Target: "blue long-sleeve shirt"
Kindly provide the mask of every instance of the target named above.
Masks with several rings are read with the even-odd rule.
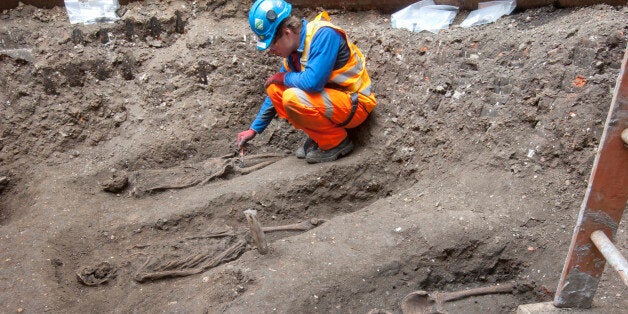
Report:
[[[324,27],[317,31],[311,42],[307,66],[303,69],[298,69],[301,67],[300,60],[304,47],[306,32],[307,21],[304,19],[300,36],[301,41],[297,53],[289,56],[287,62],[292,71],[287,73],[284,78],[284,84],[288,87],[295,87],[310,93],[321,92],[328,81],[333,70],[341,67],[345,64],[349,57],[349,50],[346,41],[342,35],[332,28],[328,27]],[[266,97],[257,115],[250,128],[259,134],[265,130],[277,113],[269,97]],[[281,72],[287,72],[282,63]],[[299,68],[293,68],[295,62]]]

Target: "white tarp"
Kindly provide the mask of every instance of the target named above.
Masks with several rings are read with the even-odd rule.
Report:
[[[458,12],[458,7],[446,5],[436,5],[433,0],[423,0],[404,8],[392,14],[391,19],[392,28],[399,28],[406,29],[413,32],[419,32],[426,30],[433,33],[437,33],[442,29],[448,28]]]
[[[484,2],[478,3],[478,9],[471,12],[467,17],[460,25],[460,27],[467,28],[472,26],[486,24],[491,23],[495,21],[504,15],[508,15],[515,9],[516,5],[516,0],[506,0],[504,1],[494,1]]]
[[[67,13],[71,24],[79,23],[88,24],[93,24],[99,22],[114,22],[120,18],[115,14],[119,6],[118,0],[64,0]]]

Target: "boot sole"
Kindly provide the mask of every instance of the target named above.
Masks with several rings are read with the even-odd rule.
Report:
[[[324,158],[319,158],[315,159],[309,158],[306,155],[306,161],[311,164],[318,163],[335,161],[336,160],[340,157],[344,156],[348,154],[353,150],[354,146],[352,142],[350,142],[346,147],[340,150],[337,154]]]

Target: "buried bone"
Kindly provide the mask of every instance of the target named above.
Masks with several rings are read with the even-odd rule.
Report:
[[[166,262],[162,261],[154,262],[150,256],[137,272],[133,278],[135,281],[140,283],[162,279],[187,276],[200,273],[227,262],[237,259],[246,249],[246,242],[242,240],[238,240],[222,252],[216,255],[202,253],[179,259],[171,260]]]
[[[429,293],[425,291],[414,291],[405,296],[401,303],[401,307],[403,314],[417,314],[440,313],[444,313],[442,307],[445,302],[457,300],[468,297],[473,296],[502,293],[512,293],[516,286],[516,283],[505,283],[505,284],[481,287],[466,290],[451,292],[437,292]]]
[[[253,236],[254,241],[258,249],[258,252],[263,255],[268,252],[268,248],[263,229],[257,218],[257,211],[252,209],[248,209],[243,212],[246,218],[250,229]]]
[[[79,271],[77,273],[77,278],[80,283],[87,286],[95,286],[103,284],[107,282],[111,279],[116,277],[116,270],[114,266],[109,263],[105,261],[92,266],[84,267]]]
[[[243,233],[228,229],[201,235],[186,237],[175,244],[167,243],[137,244],[127,248],[127,251],[135,251],[128,256],[146,256],[145,262],[137,268],[133,276],[133,280],[139,283],[171,278],[188,276],[201,273],[222,264],[236,259],[247,250],[247,241],[243,239]],[[114,266],[106,262],[94,266],[82,268],[77,274],[78,279],[83,285],[94,286],[103,284],[115,277],[117,272]],[[250,217],[253,228],[256,233],[283,231],[307,231],[323,223],[324,220],[314,218],[297,223],[277,226],[262,227],[257,218],[255,209],[246,212]],[[225,248],[213,252],[202,247],[198,243],[207,243],[207,241],[220,241],[225,244]],[[163,251],[160,247],[164,248],[179,247],[176,251],[185,251],[178,245],[187,244],[191,251],[183,253],[173,253],[151,254],[150,251]],[[264,238],[258,243],[266,243]]]
[[[101,184],[103,189],[108,192],[116,193],[127,187],[127,175],[128,177],[128,184],[131,188],[131,194],[138,197],[158,192],[175,189],[183,189],[198,185],[202,185],[214,180],[227,178],[231,175],[245,175],[270,165],[285,157],[285,154],[258,154],[247,156],[247,160],[245,168],[241,163],[239,157],[234,153],[220,157],[211,158],[201,162],[183,166],[178,166],[165,169],[152,169],[135,171],[121,177],[114,178],[123,184],[115,186],[119,188],[111,189],[113,183],[105,184]]]
[[[315,218],[298,223],[285,225],[266,227],[262,227],[261,224],[257,218],[257,211],[252,209],[248,209],[243,212],[246,218],[254,241],[258,249],[258,252],[263,255],[269,251],[265,237],[265,232],[286,231],[307,231],[323,223],[324,220]]]
[[[261,229],[265,232],[288,231],[307,231],[323,223],[325,220],[314,218],[307,220],[298,223],[285,225],[275,226],[264,227]]]

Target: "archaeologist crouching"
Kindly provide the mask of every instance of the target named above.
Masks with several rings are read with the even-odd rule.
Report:
[[[344,31],[331,23],[327,12],[322,12],[314,20],[309,21],[291,16],[291,5],[283,0],[256,0],[249,11],[249,25],[258,38],[257,47],[260,51],[269,49],[270,54],[283,57],[283,63],[279,71],[265,81],[267,96],[249,130],[238,133],[236,145],[240,148],[264,130],[276,115],[287,120],[292,126],[305,132],[308,137],[304,144],[296,152],[297,158],[305,158],[308,163],[316,163],[332,161],[351,152],[354,146],[345,129],[353,128],[363,123],[376,105],[375,96],[371,90],[371,81],[365,66],[365,59],[358,47],[350,41]]]

